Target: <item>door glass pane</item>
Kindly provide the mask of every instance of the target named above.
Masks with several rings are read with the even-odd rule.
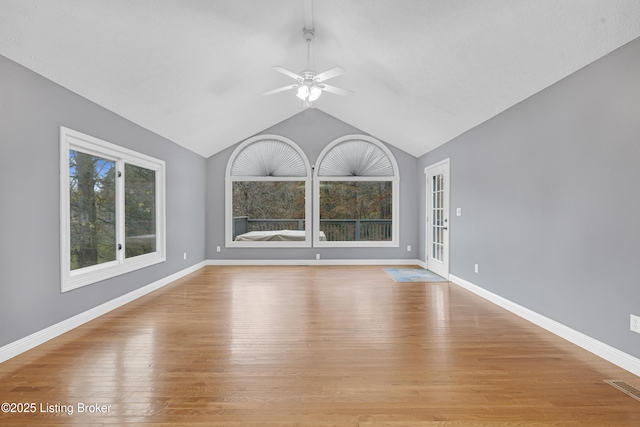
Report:
[[[442,261],[443,249],[443,231],[444,221],[443,198],[443,190],[444,178],[442,174],[432,176],[432,209],[431,213],[432,221],[433,250],[432,256],[435,260]]]
[[[70,269],[74,270],[116,260],[115,201],[115,163],[116,162],[70,149],[69,154],[70,226]]]
[[[155,171],[125,163],[125,257],[129,258],[149,253],[156,252],[156,200]]]

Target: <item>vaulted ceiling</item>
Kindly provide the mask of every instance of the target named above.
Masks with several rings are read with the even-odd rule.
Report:
[[[270,68],[276,64],[297,72],[306,68],[307,54],[302,32],[305,22],[304,0],[0,0],[0,54],[148,129],[206,157],[216,153],[302,111],[302,104],[292,90],[267,97],[262,92],[296,82]],[[313,106],[418,157],[640,36],[640,0],[314,0],[313,5],[315,68],[318,73],[338,65],[348,72],[328,83],[355,92],[354,96],[345,98],[325,93]]]

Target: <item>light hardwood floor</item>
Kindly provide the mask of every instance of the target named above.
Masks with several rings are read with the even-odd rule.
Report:
[[[300,426],[378,427],[387,426],[640,426],[640,402],[602,382],[607,379],[620,379],[640,387],[639,378],[521,319],[451,283],[394,283],[380,267],[293,266],[289,267],[206,267],[168,286],[0,365],[0,402],[36,403],[37,414],[0,414],[0,425],[83,425]],[[106,414],[77,413],[79,404],[111,405]],[[55,404],[70,405],[74,413],[42,413],[40,405],[56,411]]]

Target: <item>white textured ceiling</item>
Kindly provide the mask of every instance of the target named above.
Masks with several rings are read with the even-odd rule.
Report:
[[[315,30],[315,69],[319,72],[340,65],[348,71],[328,83],[356,92],[350,99],[324,93],[314,106],[418,157],[632,40],[640,36],[640,0],[314,0],[313,11]],[[306,47],[302,34],[305,16],[301,0],[0,0],[0,54],[5,56],[128,119],[206,157],[300,112],[303,105],[290,91],[263,98],[262,92],[294,82],[270,69],[276,64],[298,72],[306,67]]]

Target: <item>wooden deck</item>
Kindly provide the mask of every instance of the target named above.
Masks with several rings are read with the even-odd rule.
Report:
[[[404,427],[439,426],[640,426],[640,402],[603,382],[608,379],[619,379],[640,387],[639,378],[450,283],[394,283],[380,267],[208,267],[0,365],[0,403],[35,404],[36,413],[0,413],[0,425],[274,426]],[[107,408],[104,413],[88,412]]]

